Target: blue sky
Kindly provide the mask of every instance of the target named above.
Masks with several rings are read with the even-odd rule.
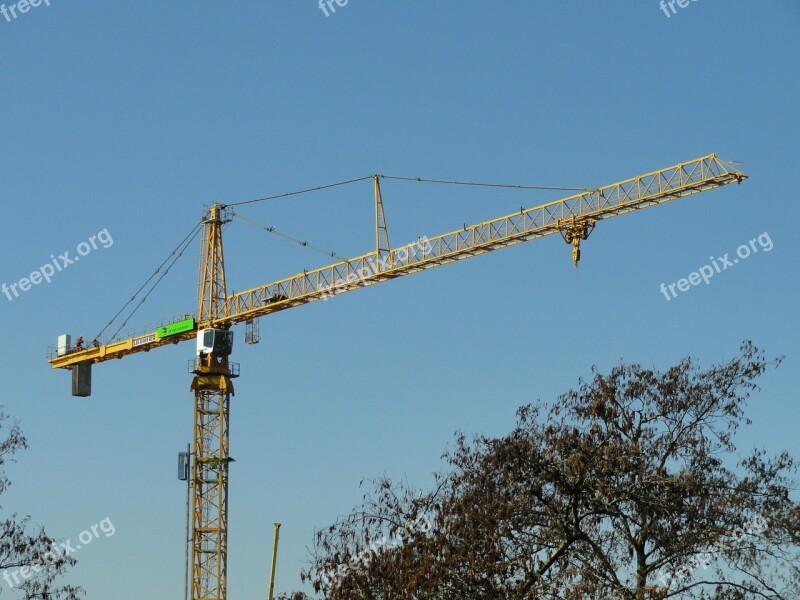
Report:
[[[184,489],[176,478],[176,455],[191,437],[191,397],[185,365],[193,350],[188,343],[97,366],[92,398],[71,398],[68,373],[49,369],[44,354],[60,332],[92,338],[187,233],[210,202],[232,202],[375,173],[576,187],[606,184],[712,152],[743,163],[747,182],[601,223],[585,245],[580,270],[574,270],[564,241],[551,237],[262,319],[262,344],[235,348],[242,370],[232,408],[232,478],[230,498],[229,597],[257,597],[265,593],[274,520],[283,524],[276,590],[296,589],[315,525],[324,526],[359,502],[359,480],[384,474],[425,486],[456,430],[501,435],[513,427],[516,406],[568,390],[596,364],[605,369],[622,359],[664,368],[689,352],[706,364],[733,356],[746,337],[787,361],[764,377],[749,410],[754,423],[739,439],[743,451],[756,446],[800,454],[796,376],[798,369],[798,200],[791,184],[797,161],[798,35],[800,3],[697,0],[668,18],[655,0],[601,2],[349,2],[327,17],[314,1],[222,3],[137,2],[125,3],[53,0],[8,21],[0,15],[0,175],[4,229],[0,281],[10,284],[105,228],[114,242],[10,301],[0,295],[5,337],[2,352],[6,411],[20,420],[32,446],[8,469],[14,485],[2,499],[2,512],[28,514],[56,535],[69,539],[108,516],[117,531],[82,548],[70,580],[85,586],[89,598],[179,597],[182,593]],[[392,242],[398,245],[559,197],[549,192],[478,190],[387,181],[383,189]],[[243,208],[241,214],[347,256],[369,250],[373,242],[371,185],[367,183]],[[327,263],[325,258],[236,221],[224,232],[229,290],[241,290]],[[135,327],[196,309],[197,243],[132,319]],[[658,290],[766,232],[773,245],[668,302]]]

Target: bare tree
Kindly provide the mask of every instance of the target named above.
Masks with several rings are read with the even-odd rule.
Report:
[[[372,483],[359,508],[316,534],[308,569],[301,574],[321,596],[331,600],[404,599],[449,600],[456,598],[506,600],[579,598],[633,600],[679,598],[727,600],[751,598],[794,599],[800,597],[800,506],[796,498],[796,464],[786,452],[771,458],[759,449],[738,460],[734,437],[740,426],[750,424],[744,413],[749,395],[758,389],[755,380],[780,360],[770,361],[750,342],[745,342],[738,357],[704,370],[690,357],[662,372],[624,363],[603,374],[597,370],[550,406],[539,402],[519,408],[517,428],[503,438],[458,436],[454,449],[445,455],[452,469],[437,476],[437,485],[426,493],[383,479]],[[300,592],[284,598],[309,598]]]
[[[78,600],[83,594],[82,589],[68,585],[58,586],[55,580],[77,562],[59,544],[58,540],[49,537],[43,527],[31,528],[29,516],[21,518],[14,514],[0,522],[0,568],[3,572],[0,593],[24,600]],[[5,472],[5,464],[14,461],[14,456],[17,452],[29,448],[17,422],[10,422],[9,417],[0,409],[0,434],[4,435],[0,443],[0,495],[9,487],[10,481]]]

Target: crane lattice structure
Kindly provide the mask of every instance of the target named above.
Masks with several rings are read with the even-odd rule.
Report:
[[[246,341],[258,342],[257,319],[294,307],[553,234],[560,234],[571,247],[574,265],[580,260],[581,244],[600,221],[744,180],[748,177],[713,154],[599,188],[587,190],[562,199],[395,248],[390,245],[380,184],[383,175],[374,175],[375,220],[375,249],[365,254],[238,293],[227,295],[222,237],[222,227],[235,213],[231,206],[213,204],[202,221],[203,231],[199,273],[199,291],[197,315],[142,335],[85,348],[70,348],[68,341],[48,358],[53,368],[72,369],[74,395],[91,395],[91,365],[183,341],[196,340],[197,352],[190,364],[194,397],[194,464],[191,475],[192,495],[191,600],[225,600],[227,596],[227,573],[229,437],[230,396],[235,392],[232,380],[239,375],[238,364],[229,361],[233,339],[231,327],[244,321],[247,325]]]

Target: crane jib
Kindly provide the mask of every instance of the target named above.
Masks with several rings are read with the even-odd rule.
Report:
[[[602,187],[588,189],[575,195],[440,235],[421,238],[416,243],[393,248],[389,246],[380,192],[376,193],[377,239],[376,248],[358,257],[302,273],[241,292],[226,295],[223,286],[209,294],[215,302],[213,310],[174,322],[142,335],[87,348],[52,352],[47,361],[55,368],[69,368],[86,362],[97,363],[162,346],[192,339],[198,327],[227,328],[239,323],[343,293],[549,235],[560,233],[573,247],[573,259],[576,264],[580,257],[580,246],[597,222],[727,185],[744,181],[748,177],[732,164],[720,160],[715,153]],[[220,257],[206,264],[208,273],[225,272]],[[224,206],[214,205],[215,214],[207,222],[224,223]],[[221,248],[221,227],[216,227],[216,234]]]

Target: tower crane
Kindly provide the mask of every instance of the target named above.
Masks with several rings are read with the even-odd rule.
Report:
[[[234,392],[233,379],[239,376],[239,366],[231,361],[234,324],[246,323],[246,342],[258,342],[257,318],[323,299],[556,233],[571,245],[574,265],[580,260],[581,244],[600,221],[744,180],[748,177],[713,153],[709,155],[527,209],[399,247],[390,246],[380,183],[383,175],[374,175],[375,247],[365,254],[237,293],[227,294],[222,235],[223,226],[235,213],[234,204],[212,204],[202,220],[202,245],[200,258],[198,307],[195,315],[129,339],[72,348],[68,336],[60,336],[58,348],[47,359],[52,367],[72,370],[72,395],[90,396],[92,365],[192,339],[197,347],[189,368],[194,399],[194,421],[192,483],[191,600],[225,600],[227,596],[227,562],[230,398]]]

